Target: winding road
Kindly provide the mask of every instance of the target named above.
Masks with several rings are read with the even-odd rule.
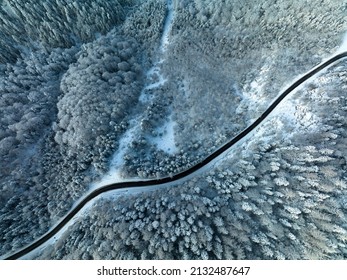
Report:
[[[48,232],[28,246],[13,254],[7,256],[3,259],[8,260],[17,259],[27,254],[37,248],[55,235],[89,202],[101,194],[113,190],[138,187],[136,188],[156,186],[160,187],[177,182],[182,179],[189,179],[193,173],[195,173],[216,159],[250,133],[266,119],[269,115],[280,103],[286,96],[314,75],[330,66],[334,63],[342,59],[347,57],[347,51],[336,55],[315,67],[293,83],[281,94],[273,102],[264,113],[249,126],[230,141],[207,157],[202,161],[194,166],[186,170],[171,177],[166,177],[157,179],[130,181],[105,185],[93,191],[84,198],[56,225],[48,231]]]

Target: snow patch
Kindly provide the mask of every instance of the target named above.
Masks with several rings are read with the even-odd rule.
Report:
[[[164,53],[165,53],[168,47],[169,43],[169,38],[172,28],[172,23],[174,18],[174,14],[173,1],[171,0],[167,0],[167,4],[168,8],[167,16],[165,21],[163,33],[161,40],[161,52]]]
[[[244,85],[242,89],[242,95],[237,89],[236,93],[241,97],[241,101],[236,110],[236,114],[243,114],[246,110],[249,115],[248,125],[253,122],[258,118],[259,110],[267,105],[266,103],[267,101],[266,94],[264,91],[264,87],[267,81],[268,77],[268,73],[271,69],[271,64],[265,63],[262,67],[257,77],[249,84]]]
[[[169,154],[173,154],[177,152],[178,150],[174,140],[174,127],[176,123],[172,120],[172,116],[170,116],[168,121],[163,125],[156,130],[158,136],[154,137],[152,137],[149,139],[153,144],[157,145],[157,148]]]
[[[157,66],[155,67],[154,67],[149,71],[147,75],[150,80],[152,80],[152,83],[146,86],[145,89],[151,89],[159,87],[165,84],[167,80],[163,76],[160,72],[160,68]]]
[[[129,143],[131,143],[135,138],[136,132],[139,131],[139,123],[133,120],[133,126],[125,132],[119,143],[118,150],[114,154],[113,158],[111,159],[110,168],[108,172],[99,180],[91,184],[89,190],[91,191],[99,188],[105,185],[112,184],[124,181],[119,170],[124,164],[124,156],[128,148]]]
[[[163,62],[161,61],[156,63],[153,67],[149,69],[146,75],[147,83],[147,84],[143,89],[140,94],[139,101],[143,103],[147,103],[153,99],[153,96],[151,90],[163,86],[167,81],[160,72],[160,67],[159,65]]]
[[[347,33],[346,33],[343,38],[342,42],[338,50],[337,49],[337,53],[339,53],[346,52],[347,50]]]
[[[163,58],[154,63],[154,64],[148,71],[146,75],[147,81],[148,79],[148,83],[143,89],[140,96],[139,101],[145,103],[150,101],[154,98],[151,94],[151,90],[160,87],[166,83],[167,79],[163,77],[161,73],[161,69],[160,65],[165,61]],[[169,38],[172,29],[172,25],[174,17],[174,13],[173,2],[172,0],[168,0],[167,3],[168,10],[163,29],[162,36],[160,42],[160,48],[161,56],[163,56],[167,50],[170,42]]]
[[[253,81],[252,81],[248,89],[248,87],[244,87],[243,92],[244,98],[251,102],[252,106],[253,104],[255,105],[264,104],[265,100],[264,96],[264,92],[263,88],[267,80],[269,71],[270,71],[270,65],[266,64],[265,63],[260,70],[258,77]]]

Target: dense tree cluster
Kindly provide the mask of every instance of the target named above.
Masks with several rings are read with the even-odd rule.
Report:
[[[69,49],[56,49],[51,52],[40,50],[26,54],[13,65],[9,64],[3,67],[0,78],[0,102],[1,106],[0,115],[0,154],[1,158],[0,165],[0,201],[1,211],[0,215],[1,253],[9,251],[12,243],[13,248],[19,248],[44,232],[48,226],[48,218],[46,209],[48,186],[45,190],[41,184],[45,182],[44,177],[41,158],[45,156],[44,147],[50,133],[52,124],[56,120],[57,114],[56,104],[61,93],[60,88],[61,73],[67,70],[70,64],[75,62],[78,48],[74,47]],[[54,174],[54,168],[49,172]],[[51,186],[51,192],[55,186]],[[26,234],[31,235],[28,239]]]
[[[109,157],[117,145],[117,140],[127,126],[128,119],[132,115],[142,87],[142,73],[146,58],[141,52],[137,41],[114,30],[92,42],[73,47],[69,49],[57,48],[50,50],[41,48],[23,53],[15,64],[1,64],[0,133],[0,146],[1,166],[0,183],[1,223],[0,227],[1,237],[1,254],[17,249],[46,231],[52,224],[69,210],[73,202],[81,196],[89,188],[89,183],[107,169]]]
[[[156,49],[155,49],[161,36],[162,31],[164,23],[166,17],[167,9],[166,1],[148,0],[146,1],[137,1],[141,3],[137,9],[129,15],[122,26],[122,28],[126,34],[135,38],[142,43],[147,47],[147,51],[151,52],[152,51],[155,56]]]
[[[36,44],[41,45],[47,48],[58,47],[70,47],[80,43],[87,42],[95,39],[98,35],[107,33],[114,25],[118,24],[124,20],[126,12],[121,4],[128,4],[132,1],[121,1],[113,0],[109,1],[97,0],[91,0],[85,1],[77,0],[73,1],[67,0],[22,1],[14,0],[4,0],[1,5],[0,10],[0,63],[14,61],[20,52],[22,47],[27,46],[31,47]]]
[[[197,43],[203,52],[218,49],[217,52],[210,52],[216,56],[225,58],[229,57],[238,58],[248,56],[257,49],[263,49],[260,54],[266,56],[266,51],[269,47],[273,51],[282,50],[282,54],[276,52],[276,56],[287,56],[289,51],[299,52],[310,57],[315,54],[324,55],[339,44],[340,40],[337,34],[341,35],[346,27],[343,19],[346,11],[345,5],[337,0],[331,1],[323,0],[321,5],[312,8],[308,1],[297,0],[293,1],[286,0],[266,1],[255,3],[251,0],[240,2],[220,0],[211,1],[205,0],[197,0],[193,1],[182,1],[175,7],[179,10],[174,29],[178,36],[187,31],[191,34],[195,32],[204,35],[205,44]],[[184,25],[189,25],[193,28],[180,28]]]
[[[209,171],[182,184],[137,195],[122,196],[116,199],[102,198],[95,201],[87,216],[82,215],[64,234],[65,235],[36,258],[79,259],[343,259],[347,258],[346,236],[347,232],[346,201],[347,182],[346,169],[346,141],[347,99],[344,94],[347,80],[346,62],[344,62],[293,95],[286,102],[290,103],[299,100],[311,114],[325,114],[320,120],[319,130],[313,130],[300,124],[300,117],[296,117],[294,112],[273,113],[264,123],[254,138],[244,142],[237,146]],[[288,121],[289,116],[300,129],[289,133],[292,123]],[[284,124],[280,131],[273,123],[280,121]]]
[[[131,109],[137,102],[141,88],[141,76],[142,70],[138,61],[137,46],[136,42],[109,33],[107,37],[103,37],[91,43],[84,45],[76,64],[72,64],[62,79],[61,85],[62,95],[57,105],[58,110],[58,121],[56,127],[55,141],[60,145],[67,145],[73,154],[82,158],[92,154],[103,158],[103,150],[107,149],[103,138],[118,134],[124,130],[124,118],[131,113]]]
[[[60,93],[60,73],[67,70],[70,63],[73,63],[76,59],[75,55],[78,50],[77,48],[65,49],[57,49],[49,54],[42,51],[34,52],[22,58],[15,64],[6,64],[0,77],[0,85],[1,89],[0,104],[1,108],[0,115],[0,153],[1,159],[0,166],[1,170],[0,177],[3,188],[1,194],[2,195],[6,192],[4,188],[11,188],[7,184],[12,180],[20,179],[31,167],[38,168],[29,162],[35,157],[35,153],[40,153],[40,139],[47,133],[56,117],[57,113],[55,106],[58,100]],[[22,180],[30,180],[30,177]]]

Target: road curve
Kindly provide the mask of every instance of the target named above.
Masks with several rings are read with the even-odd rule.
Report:
[[[158,186],[174,182],[188,176],[206,165],[223,153],[238,142],[257,127],[278,105],[286,96],[314,75],[330,66],[335,62],[339,60],[347,57],[347,51],[336,55],[315,67],[293,83],[281,94],[274,101],[262,115],[249,126],[230,141],[207,157],[202,161],[194,166],[180,173],[176,174],[171,177],[166,177],[158,179],[143,180],[117,183],[106,185],[95,190],[88,195],[83,199],[56,225],[40,238],[21,250],[4,258],[6,260],[12,260],[17,259],[27,254],[37,248],[56,234],[90,201],[99,195],[108,191],[134,187],[141,187]]]

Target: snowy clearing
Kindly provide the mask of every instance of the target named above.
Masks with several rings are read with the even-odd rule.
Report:
[[[347,33],[346,33],[343,38],[342,42],[340,46],[337,50],[335,54],[336,54],[347,51]]]
[[[157,145],[157,148],[169,154],[173,154],[177,152],[178,150],[174,140],[174,127],[176,123],[172,120],[172,116],[170,116],[168,121],[163,125],[157,129],[156,133],[157,132],[158,136],[149,139],[153,144]]]
[[[172,23],[174,18],[174,14],[173,1],[171,0],[167,0],[168,12],[166,20],[164,25],[164,29],[163,34],[161,40],[161,50],[164,54],[167,49],[169,44],[169,38],[172,27]]]

